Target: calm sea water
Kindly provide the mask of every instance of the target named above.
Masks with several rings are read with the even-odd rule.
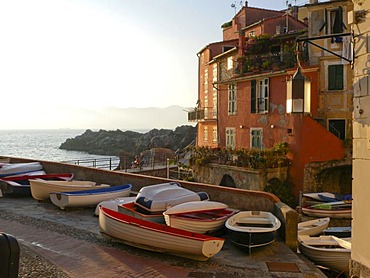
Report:
[[[112,156],[92,155],[85,152],[70,151],[59,149],[59,146],[69,138],[73,138],[84,133],[86,130],[70,129],[48,129],[46,130],[0,130],[0,155],[5,156],[19,157],[33,159],[37,159],[51,161],[67,161],[72,160],[108,158]]]

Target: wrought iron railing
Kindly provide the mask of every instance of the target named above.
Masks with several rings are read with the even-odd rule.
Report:
[[[89,167],[97,168],[101,169],[112,170],[116,169],[119,165],[120,161],[120,157],[111,157],[107,158],[95,158],[79,159],[64,161],[61,162],[64,163],[78,165]]]

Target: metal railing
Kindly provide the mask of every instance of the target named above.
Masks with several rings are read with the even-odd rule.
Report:
[[[64,161],[61,162],[64,163],[78,165],[95,168],[112,170],[116,169],[119,165],[120,161],[120,157],[111,157],[107,158],[97,158],[79,159]]]

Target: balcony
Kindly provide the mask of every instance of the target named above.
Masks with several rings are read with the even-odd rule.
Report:
[[[193,110],[188,112],[188,122],[198,122],[203,121],[216,120],[217,118],[217,109],[216,109],[212,107],[208,108],[194,108]]]

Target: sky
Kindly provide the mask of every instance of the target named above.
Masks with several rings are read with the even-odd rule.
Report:
[[[97,110],[109,107],[125,108],[166,107],[173,105],[184,107],[194,107],[197,99],[197,58],[196,53],[209,43],[222,40],[221,24],[231,20],[240,7],[240,1],[222,0],[141,0],[22,0],[12,1],[0,0],[0,69],[1,115],[10,115],[0,125],[0,129],[19,128],[43,128],[65,126],[63,119],[78,122],[78,117],[66,117],[67,112],[83,110]],[[286,8],[286,0],[248,0],[248,6],[280,10]],[[291,4],[299,4],[305,1],[295,1]]]

